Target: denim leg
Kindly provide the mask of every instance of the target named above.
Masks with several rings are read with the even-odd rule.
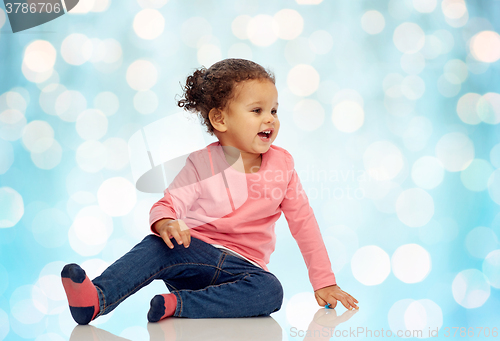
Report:
[[[100,308],[99,316],[109,313],[125,299],[156,279],[162,279],[172,291],[180,288],[196,290],[206,287],[213,283],[215,277],[218,272],[217,267],[222,252],[216,248],[196,238],[192,238],[189,248],[177,244],[173,239],[174,248],[170,249],[161,238],[155,235],[148,235],[130,251],[111,265],[99,276],[92,281],[98,292]]]
[[[266,316],[280,309],[283,299],[283,289],[278,279],[271,273],[255,266],[237,257],[222,252],[218,265],[218,272],[216,281],[205,288],[196,290],[178,290],[173,292],[177,298],[177,308],[173,316],[193,318],[232,318],[258,316]]]

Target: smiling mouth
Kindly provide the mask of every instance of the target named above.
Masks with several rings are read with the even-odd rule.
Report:
[[[261,131],[257,135],[259,136],[260,140],[266,143],[270,143],[271,141],[271,137],[273,134],[273,129],[269,129]]]
[[[257,135],[263,138],[268,139],[270,138],[273,132],[273,129],[267,129],[269,130],[265,130],[258,133]]]

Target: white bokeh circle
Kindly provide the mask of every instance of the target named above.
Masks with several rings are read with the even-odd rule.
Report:
[[[148,40],[152,40],[157,38],[163,33],[165,25],[165,20],[162,14],[156,9],[146,8],[137,13],[134,18],[133,23],[133,28],[135,32],[140,38]]]
[[[287,78],[287,84],[292,93],[298,96],[308,96],[315,92],[319,88],[320,77],[318,72],[311,65],[305,64],[300,64],[293,67],[289,72]]]
[[[376,141],[368,146],[368,147],[363,154],[363,161],[365,169],[370,177],[379,181],[385,181],[394,179],[400,172],[403,168],[404,164],[403,156],[400,150],[392,143],[388,141]]]
[[[347,100],[341,102],[334,106],[332,113],[332,121],[335,127],[339,130],[343,132],[350,133],[354,132],[358,130],[363,126],[364,120],[364,111],[362,106],[356,102]]]
[[[121,177],[114,177],[104,181],[97,192],[97,197],[99,205],[105,213],[111,216],[122,216],[128,214],[134,207],[137,201],[136,190],[134,185],[126,179]]]
[[[487,277],[488,283],[496,289],[500,289],[500,248],[489,253],[485,258],[482,265],[482,270],[483,274]]]
[[[413,188],[405,190],[401,193],[396,201],[396,212],[399,220],[409,227],[421,227],[428,223],[434,215],[434,201],[431,195],[421,188]]]
[[[385,281],[391,270],[389,255],[381,248],[375,245],[371,245],[365,246],[357,250],[351,260],[351,269],[354,277],[361,283],[368,286],[377,285]]]
[[[373,10],[369,10],[364,13],[361,19],[361,26],[364,31],[369,34],[374,35],[380,33],[384,29],[385,25],[385,20],[383,15],[379,11]]]
[[[132,89],[139,91],[143,90],[147,90],[154,86],[158,79],[158,72],[155,66],[150,61],[142,60],[137,60],[130,65],[127,70],[126,74],[126,78],[127,82]]]
[[[428,156],[423,156],[415,161],[412,167],[411,174],[412,179],[415,184],[420,187],[427,190],[432,189],[436,187],[441,184],[444,178],[444,168],[441,162],[436,157]]]
[[[394,275],[404,283],[415,283],[423,281],[427,277],[431,270],[432,266],[431,257],[428,251],[418,244],[406,244],[397,248],[391,259],[391,265]]]
[[[453,172],[461,171],[467,168],[474,159],[474,146],[472,141],[465,134],[458,132],[454,132],[446,134],[440,138],[435,147],[437,157],[448,171]]]
[[[421,27],[417,23],[405,22],[396,27],[393,36],[393,41],[397,49],[404,53],[413,53],[417,52],[424,47],[425,41],[425,34]]]
[[[468,269],[462,271],[458,274],[457,274],[452,283],[452,293],[456,302],[465,308],[470,309],[481,307],[489,298],[491,291],[490,286],[486,277],[482,272],[476,269]]]
[[[0,228],[9,228],[14,226],[17,224],[24,214],[24,202],[22,196],[14,189],[10,187],[0,187]]]
[[[476,258],[484,259],[489,253],[495,250],[500,248],[500,246],[497,235],[495,233],[490,227],[479,226],[469,231],[465,238],[465,245],[470,255]]]

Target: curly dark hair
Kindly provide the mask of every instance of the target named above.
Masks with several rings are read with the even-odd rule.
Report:
[[[183,89],[183,94],[181,99],[176,102],[178,106],[187,110],[198,114],[206,127],[209,134],[214,136],[214,129],[209,119],[209,113],[212,108],[224,109],[234,95],[233,91],[236,84],[243,81],[258,79],[265,79],[270,81],[275,85],[275,76],[271,71],[267,70],[257,63],[243,59],[225,59],[214,64],[209,68],[202,67],[195,70],[193,74],[187,77],[186,83]]]

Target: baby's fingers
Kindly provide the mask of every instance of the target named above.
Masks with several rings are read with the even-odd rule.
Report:
[[[182,239],[183,245],[184,243],[185,248],[189,247],[191,239],[189,230],[181,232]]]
[[[169,237],[169,236],[165,229],[164,231],[160,232],[160,235],[166,244],[171,250],[172,248],[173,250],[174,246]]]
[[[358,309],[358,307],[355,303],[355,299],[349,296],[348,299],[347,299],[350,304],[354,309]],[[358,303],[357,300],[356,302]]]
[[[177,244],[181,245],[183,244],[183,240],[179,232],[180,231],[174,230],[171,231],[172,236],[177,242]],[[173,244],[172,247],[170,248],[173,248]]]
[[[354,308],[354,306],[350,304],[352,303],[348,300],[347,296],[344,296],[343,294],[343,296],[339,298],[339,299],[346,309],[351,310],[351,308]],[[353,303],[354,305],[354,302],[352,302]]]

